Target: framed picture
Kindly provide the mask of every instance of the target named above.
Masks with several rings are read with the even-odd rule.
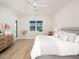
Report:
[[[0,24],[0,35],[3,35],[3,26],[4,25]]]

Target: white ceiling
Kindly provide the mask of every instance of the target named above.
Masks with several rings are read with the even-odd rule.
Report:
[[[0,0],[0,5],[2,5],[8,8],[14,12],[20,15],[24,15],[37,14],[54,14],[55,13],[66,5],[71,1],[73,0],[28,0],[28,1],[39,4],[40,5],[46,5],[46,7],[40,7],[36,9],[36,12],[33,7],[33,6],[27,3],[26,4],[26,0]]]

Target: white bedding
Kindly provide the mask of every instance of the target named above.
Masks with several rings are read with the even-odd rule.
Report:
[[[59,40],[60,39],[53,36],[52,37],[50,36],[37,36],[34,43],[31,53],[31,58],[34,59],[39,56],[46,55],[58,55],[62,56],[69,55],[74,55],[79,54],[79,44],[77,43],[70,42]]]

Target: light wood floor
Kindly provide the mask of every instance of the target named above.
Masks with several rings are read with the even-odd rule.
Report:
[[[4,52],[0,53],[0,59],[31,59],[30,56],[30,54],[34,40],[28,39],[29,40],[25,39],[27,40],[23,39],[18,39],[20,40],[16,40],[16,41],[13,46],[12,46],[6,50]]]

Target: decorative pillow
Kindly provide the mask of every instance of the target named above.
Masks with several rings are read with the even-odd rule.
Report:
[[[69,41],[74,42],[75,42],[75,40],[76,34],[72,33],[69,33],[69,39],[68,37]]]
[[[71,42],[75,42],[76,33],[68,33],[69,37],[68,40]]]
[[[59,31],[59,36],[60,40],[62,40],[67,41],[68,39],[68,35],[64,34],[64,32],[62,30],[60,33]]]
[[[68,41],[68,37],[69,36],[66,35],[62,36],[61,40]]]
[[[54,35],[56,37],[60,36],[59,35],[59,32],[55,32]]]
[[[76,35],[75,42],[79,43],[79,35]]]
[[[62,30],[59,34],[59,38],[62,40],[74,42],[75,41],[75,37],[77,35],[74,33],[70,33],[63,31]]]
[[[62,35],[63,31],[57,31],[59,32],[55,32],[54,36],[58,37],[58,38]]]

